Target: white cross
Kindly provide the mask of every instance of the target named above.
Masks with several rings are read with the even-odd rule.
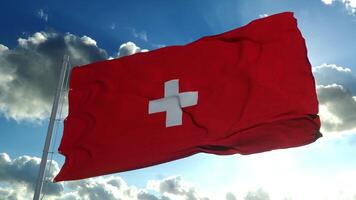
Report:
[[[196,105],[198,100],[198,91],[179,93],[179,79],[173,79],[175,80],[166,81],[164,91],[164,98],[149,101],[149,114],[161,112],[166,112],[166,127],[176,126],[178,125],[182,125],[182,108],[190,106]]]

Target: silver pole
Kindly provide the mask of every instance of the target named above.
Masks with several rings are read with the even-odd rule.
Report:
[[[59,103],[61,96],[65,78],[66,71],[68,66],[69,59],[69,55],[64,55],[63,60],[61,71],[56,91],[52,109],[49,123],[47,131],[47,134],[41,160],[39,172],[36,184],[33,200],[39,200],[41,194],[45,172],[47,162],[48,154],[51,143],[53,132],[53,130],[56,118]]]

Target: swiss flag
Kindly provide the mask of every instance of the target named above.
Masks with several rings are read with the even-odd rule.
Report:
[[[223,155],[232,154],[249,154],[304,145],[314,142],[320,135],[319,130],[318,103],[315,90],[315,84],[307,54],[306,46],[292,13],[283,13],[256,20],[245,26],[222,34],[204,37],[187,45],[167,47],[148,52],[73,68],[70,80],[69,105],[69,114],[64,123],[64,133],[59,150],[66,158],[65,163],[54,181],[73,180],[141,168],[189,156],[201,152]]]

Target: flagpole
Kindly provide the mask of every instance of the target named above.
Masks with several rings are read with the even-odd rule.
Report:
[[[53,130],[57,114],[58,107],[64,83],[65,77],[66,72],[68,67],[69,57],[68,55],[64,55],[59,79],[54,99],[49,123],[47,131],[47,134],[42,155],[39,172],[38,174],[34,195],[33,200],[39,200],[40,198],[41,193],[43,185],[44,178],[47,161],[49,150],[51,143],[53,132]]]

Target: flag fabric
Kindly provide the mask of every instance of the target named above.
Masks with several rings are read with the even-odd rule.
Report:
[[[63,166],[55,181],[72,180],[85,178],[146,167],[189,156],[201,152],[223,155],[237,154],[250,154],[305,145],[313,142],[321,136],[319,132],[320,124],[314,78],[311,71],[311,66],[308,60],[305,42],[297,26],[297,22],[292,13],[286,12],[256,20],[242,27],[222,34],[204,37],[194,42],[181,46],[171,46],[147,52],[73,68],[70,79],[69,104],[69,113],[64,123],[64,132],[59,150],[66,158]]]

